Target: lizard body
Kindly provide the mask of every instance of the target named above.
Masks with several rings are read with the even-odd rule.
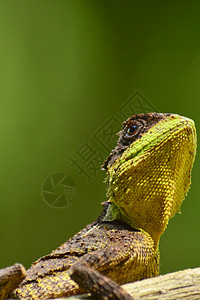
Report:
[[[119,135],[117,146],[103,164],[103,169],[107,171],[108,200],[104,205],[104,210],[101,217],[96,221],[89,225],[50,254],[41,258],[33,264],[27,272],[27,276],[10,296],[22,299],[40,299],[62,297],[89,291],[102,299],[132,299],[118,284],[121,284],[159,275],[159,240],[165,229],[170,218],[178,211],[190,185],[191,172],[196,150],[196,135],[194,122],[187,118],[172,114],[164,114],[150,113],[137,115],[126,120],[123,124],[123,128]],[[9,295],[9,290],[3,292],[3,285],[5,290],[5,283],[0,286],[0,299]]]

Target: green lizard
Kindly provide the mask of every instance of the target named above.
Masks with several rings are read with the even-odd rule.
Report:
[[[165,230],[169,220],[175,213],[179,212],[181,204],[190,186],[191,171],[196,151],[196,134],[194,122],[190,119],[173,114],[148,113],[132,116],[123,123],[123,129],[119,133],[119,139],[117,145],[103,164],[103,168],[107,173],[107,195],[108,199],[104,204],[104,209],[100,218],[78,233],[50,254],[42,257],[33,264],[27,272],[27,276],[17,288],[18,283],[25,277],[25,270],[22,265],[17,264],[0,271],[0,299],[8,297],[24,299],[38,299],[53,298],[78,294],[88,291],[100,299],[132,299],[132,297],[120,287],[121,284],[159,275],[159,239]]]

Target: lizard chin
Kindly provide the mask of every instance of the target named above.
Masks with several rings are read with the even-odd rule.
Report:
[[[160,237],[166,229],[169,220],[175,213],[180,211],[180,207],[186,195],[191,183],[191,172],[196,150],[196,133],[193,121],[189,119],[175,115],[170,115],[169,117],[155,125],[148,134],[145,134],[145,140],[141,138],[139,142],[133,143],[130,148],[125,151],[122,156],[111,168],[108,175],[108,193],[109,201],[114,203],[119,209],[122,215],[128,220],[132,227],[143,230],[152,236],[157,246]],[[163,126],[165,121],[168,127]]]

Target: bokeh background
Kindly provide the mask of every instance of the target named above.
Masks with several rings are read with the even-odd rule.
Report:
[[[200,123],[200,1],[116,1],[70,0],[50,1],[0,0],[0,163],[1,167],[0,178],[1,185],[0,216],[0,268],[20,261],[28,268],[32,261],[54,249],[87,224],[95,219],[101,211],[101,202],[105,201],[104,172],[93,169],[94,165],[99,168],[103,159],[108,155],[111,142],[111,133],[120,129],[120,123],[125,119],[124,115],[155,110],[161,112],[172,112],[187,116],[195,120],[198,132]],[[200,243],[199,156],[198,151],[193,171],[192,186],[182,208],[182,213],[171,220],[167,230],[161,239],[161,274],[200,265],[199,251]],[[69,205],[61,204],[61,208],[56,208],[52,199],[54,191],[50,193],[49,204],[44,201],[41,190],[51,188],[46,180],[50,174],[57,174],[57,179],[52,176],[56,189],[55,194],[60,196],[63,187],[58,178],[66,173],[65,186],[73,187],[68,193],[73,201]]]

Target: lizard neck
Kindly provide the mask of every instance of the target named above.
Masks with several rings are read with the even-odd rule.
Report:
[[[148,238],[152,239],[152,244],[155,249],[158,249],[159,245],[159,240],[157,239],[156,241],[148,232],[148,230],[146,231],[140,228],[136,228],[132,223],[125,215],[116,204],[109,202],[107,202],[108,207],[107,205],[106,211],[103,215],[101,219],[101,221],[111,222],[114,221],[119,221],[129,225],[133,228],[139,230],[139,231],[144,233],[145,236],[148,236]]]

